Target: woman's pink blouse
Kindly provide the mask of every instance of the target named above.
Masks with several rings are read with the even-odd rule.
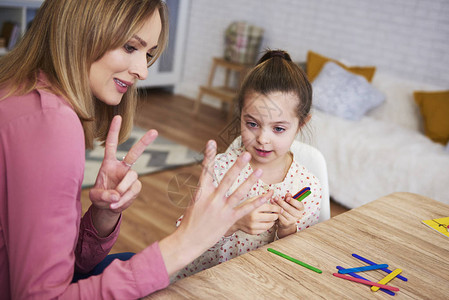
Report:
[[[102,274],[71,284],[74,271],[85,272],[90,270],[106,256],[116,240],[119,232],[120,222],[112,234],[105,238],[99,237],[91,221],[90,210],[81,218],[80,194],[84,171],[85,153],[84,135],[80,120],[70,106],[60,97],[40,89],[23,96],[10,97],[0,101],[0,292],[5,299],[48,299],[60,297],[74,299],[94,299],[98,298],[119,299],[139,298],[168,285],[169,279],[157,242],[153,244],[127,261],[114,261]],[[0,99],[4,92],[0,91]]]

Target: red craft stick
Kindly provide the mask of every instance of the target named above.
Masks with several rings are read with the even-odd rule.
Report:
[[[337,273],[333,273],[334,276],[344,279],[353,281],[364,284],[372,286],[376,286],[381,288],[386,289],[393,291],[399,291],[399,288],[386,285],[380,284],[379,283],[361,279],[352,277],[345,275]]]

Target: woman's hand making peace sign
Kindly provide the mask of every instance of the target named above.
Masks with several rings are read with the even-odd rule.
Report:
[[[89,196],[95,209],[92,212],[93,223],[100,235],[107,236],[113,231],[122,211],[130,206],[141,190],[141,183],[138,179],[138,174],[131,167],[141,155],[147,146],[155,140],[157,136],[157,131],[153,130],[148,131],[129,151],[122,161],[118,160],[116,156],[119,135],[121,124],[121,116],[115,116],[112,120],[106,141],[104,158],[102,163],[94,186],[90,191]]]

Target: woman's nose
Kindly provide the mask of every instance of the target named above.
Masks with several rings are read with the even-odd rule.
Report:
[[[142,57],[138,57],[136,56],[132,63],[130,70],[130,73],[136,77],[140,80],[144,80],[147,78],[148,74],[148,70],[146,54]]]

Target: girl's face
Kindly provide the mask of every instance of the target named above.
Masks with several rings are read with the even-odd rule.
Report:
[[[276,92],[265,95],[257,93],[249,94],[245,99],[241,114],[241,133],[243,143],[246,149],[252,156],[251,162],[253,166],[259,166],[274,163],[284,163],[288,156],[289,150],[299,130],[299,120],[296,114],[296,110],[298,102],[297,96],[292,93],[286,93]]]
[[[162,28],[160,15],[157,9],[148,20],[144,24],[123,47],[106,52],[101,58],[92,64],[89,73],[89,77],[90,87],[94,96],[103,102],[109,105],[118,105],[129,87],[136,83],[138,79],[143,80],[147,77],[148,73],[147,65],[152,56],[152,52],[156,49],[159,36]]]

